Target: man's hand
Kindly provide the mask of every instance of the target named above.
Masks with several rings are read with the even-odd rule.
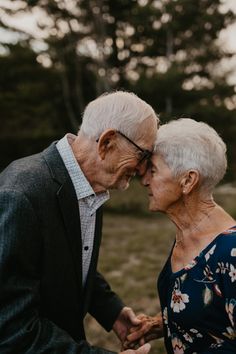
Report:
[[[133,327],[137,326],[141,324],[141,320],[138,319],[131,308],[127,307],[124,307],[120,313],[116,321],[114,322],[113,329],[117,336],[120,340],[123,346],[123,344],[126,338],[129,333],[131,327]],[[145,354],[146,352],[144,353],[140,353],[137,354]],[[149,348],[148,352],[151,349]]]
[[[141,324],[138,325],[131,328],[129,334],[126,339],[123,345],[125,349],[131,348],[135,348],[138,346],[142,345],[147,342],[154,339],[161,338],[163,335],[163,322],[162,317],[160,312],[158,315],[153,317],[145,315],[140,315],[136,317],[140,320],[141,320]]]
[[[148,343],[144,344],[144,345],[140,347],[136,350],[129,349],[120,353],[121,354],[148,354],[151,348],[151,345]]]

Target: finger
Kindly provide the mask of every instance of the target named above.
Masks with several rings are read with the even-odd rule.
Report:
[[[129,319],[132,324],[135,325],[139,325],[141,322],[141,320],[137,318],[137,317],[134,313],[132,309],[127,307],[126,310],[126,315]]]
[[[130,328],[129,331],[129,333],[133,333],[140,329],[141,329],[142,324],[135,326]]]
[[[156,333],[150,333],[152,334],[147,334],[149,335],[145,336],[145,341],[148,342],[152,340],[159,338],[158,337]]]
[[[127,336],[127,340],[130,342],[133,342],[139,339],[144,336],[145,332],[145,331],[142,330],[144,329],[139,329],[141,330],[138,330],[132,333]]]
[[[126,335],[128,336],[126,337],[127,341],[132,342],[137,340],[144,335],[142,335],[143,333],[139,331],[135,331],[137,332],[134,332],[130,334]]]
[[[148,354],[151,348],[151,345],[148,343],[145,344],[136,350],[136,354]]]
[[[142,337],[139,341],[139,345],[141,346],[145,344],[146,341],[144,337]]]
[[[136,342],[131,342],[133,343],[126,341],[123,343],[123,347],[126,351],[126,349],[135,349],[136,348],[138,343]]]
[[[147,317],[146,316],[145,314],[140,314],[136,316],[138,317],[137,318],[141,320]]]

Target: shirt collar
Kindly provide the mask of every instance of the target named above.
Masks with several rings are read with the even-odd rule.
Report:
[[[63,161],[72,181],[76,194],[78,200],[85,198],[87,203],[89,207],[95,207],[96,209],[109,199],[109,192],[107,191],[102,193],[96,194],[87,179],[80,167],[73,153],[71,146],[72,142],[75,140],[76,136],[72,134],[67,134],[57,142],[56,146]]]

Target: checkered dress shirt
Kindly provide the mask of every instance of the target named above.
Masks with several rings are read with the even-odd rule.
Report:
[[[96,216],[96,212],[99,207],[105,202],[109,199],[109,192],[100,193],[99,195],[96,195],[81,169],[74,155],[70,145],[72,144],[76,136],[72,134],[67,134],[60,140],[59,140],[56,146],[68,172],[72,181],[76,194],[79,206],[81,230],[82,246],[82,263],[83,285],[84,286],[86,282],[87,276],[89,269],[93,249],[95,226]]]

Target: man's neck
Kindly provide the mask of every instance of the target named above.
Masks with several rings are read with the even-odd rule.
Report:
[[[106,188],[98,181],[103,180],[100,176],[103,170],[101,168],[101,162],[97,150],[97,144],[95,140],[87,138],[79,134],[73,142],[72,141],[71,147],[74,155],[80,167],[96,194],[101,193],[106,191]]]

